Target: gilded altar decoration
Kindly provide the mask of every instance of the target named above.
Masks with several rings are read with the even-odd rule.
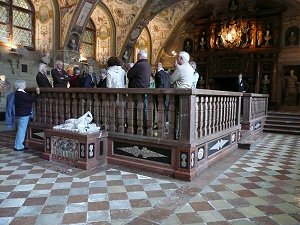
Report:
[[[222,25],[220,32],[218,34],[219,39],[217,40],[220,41],[216,44],[219,46],[222,45],[222,47],[227,48],[239,47],[241,43],[242,39],[242,25],[241,21],[240,21],[232,19]]]

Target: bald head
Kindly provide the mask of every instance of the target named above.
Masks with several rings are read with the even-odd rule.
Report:
[[[141,50],[139,51],[137,56],[138,60],[141,59],[147,59],[147,52],[145,50]]]
[[[163,69],[162,63],[158,63],[157,66],[157,70],[159,70]]]

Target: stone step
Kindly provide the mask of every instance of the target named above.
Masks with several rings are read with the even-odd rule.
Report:
[[[287,130],[300,130],[300,126],[298,125],[299,126],[292,124],[277,124],[271,123],[273,124],[266,124],[264,125],[264,129],[270,129],[268,128],[272,129]]]
[[[296,135],[300,135],[300,130],[294,130],[280,129],[268,128],[264,128],[263,130],[264,132],[275,133],[287,134]]]
[[[265,122],[265,124],[269,124],[282,125],[291,126],[289,125],[296,126],[300,126],[300,119],[299,121],[283,120],[278,120],[274,119],[276,120],[270,119],[268,118]]]
[[[281,117],[286,118],[293,118],[300,119],[300,114],[298,113],[293,113],[277,112],[268,112],[267,115],[269,117],[278,117],[283,118]]]

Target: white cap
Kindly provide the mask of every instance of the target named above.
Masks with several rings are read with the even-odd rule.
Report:
[[[179,52],[178,56],[180,56],[183,60],[184,63],[189,62],[190,58],[190,56],[187,52],[183,51],[182,51],[180,52]]]

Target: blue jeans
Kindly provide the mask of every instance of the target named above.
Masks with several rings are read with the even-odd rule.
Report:
[[[24,149],[24,145],[23,143],[25,139],[27,127],[29,120],[30,116],[21,116],[23,117],[18,117],[17,132],[15,140],[15,148],[18,149]]]

